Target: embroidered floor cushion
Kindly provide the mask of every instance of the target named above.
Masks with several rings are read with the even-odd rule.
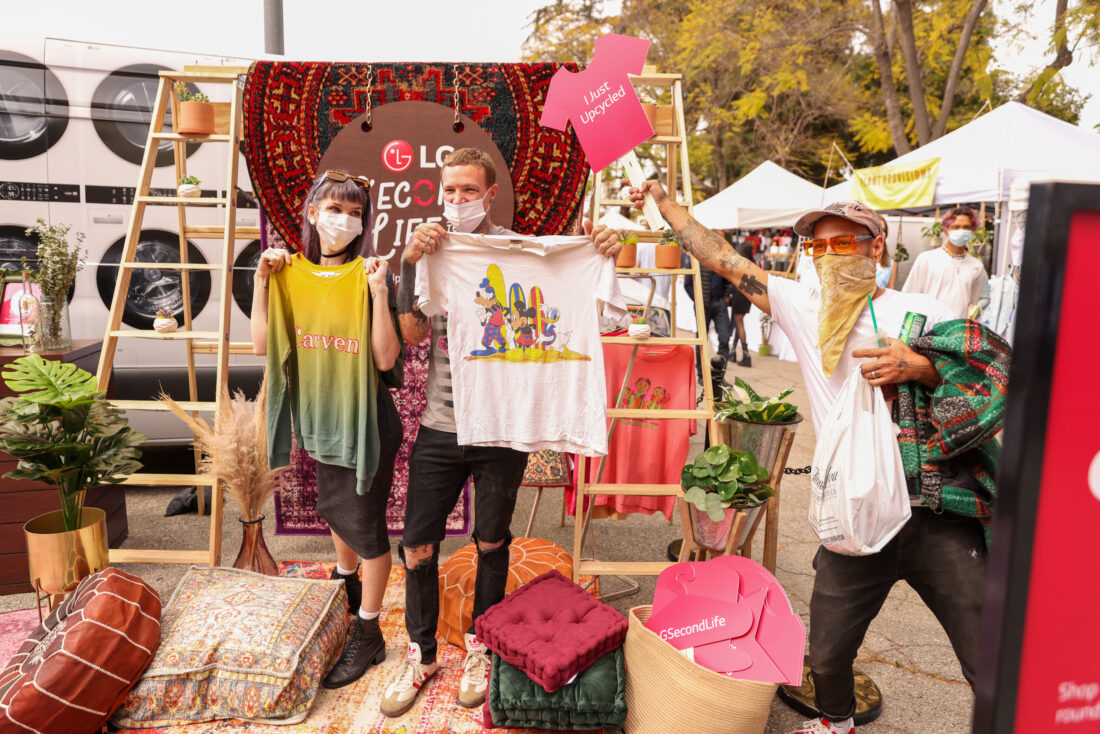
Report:
[[[585,670],[603,656],[622,646],[627,630],[627,620],[613,608],[592,598],[582,589],[554,569],[537,577],[492,607],[476,621],[477,637],[505,661],[520,669],[550,693],[558,690],[575,675]]]
[[[124,728],[147,728],[225,719],[284,724],[297,723],[307,717],[324,675],[342,648],[345,632],[346,593],[342,581],[273,577],[236,569],[192,567],[180,582],[164,612],[162,643],[148,670],[113,718],[113,723]]]
[[[0,731],[98,732],[151,661],[160,639],[161,601],[154,590],[137,577],[109,567],[84,579],[31,635],[0,674]]]
[[[464,635],[470,628],[472,619],[477,561],[477,549],[473,542],[453,554],[441,565],[439,578],[441,603],[437,634],[452,644],[465,649]],[[573,566],[571,556],[559,546],[547,540],[536,538],[514,538],[509,549],[509,571],[505,593],[511,593],[532,579],[549,570],[553,569],[568,577],[572,576]]]
[[[621,727],[626,718],[626,678],[623,652],[620,648],[603,656],[569,683],[554,693],[548,693],[521,671],[494,654],[492,663],[488,697],[492,723],[502,727],[577,730],[594,730],[606,727]]]

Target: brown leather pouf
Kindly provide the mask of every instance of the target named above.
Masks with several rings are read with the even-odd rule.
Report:
[[[71,734],[98,731],[147,667],[160,641],[161,601],[154,590],[137,577],[109,567],[84,579],[31,635],[0,674],[0,729],[7,730],[14,724],[17,731],[64,732]]]

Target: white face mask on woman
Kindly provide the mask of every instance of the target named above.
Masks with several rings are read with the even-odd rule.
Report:
[[[487,214],[485,202],[489,195],[488,191],[482,199],[459,204],[444,201],[444,217],[455,231],[465,233],[473,232],[481,223]]]
[[[326,249],[332,252],[342,251],[352,240],[362,234],[363,230],[362,218],[325,211],[318,215],[314,224],[319,236],[322,246],[322,255]]]

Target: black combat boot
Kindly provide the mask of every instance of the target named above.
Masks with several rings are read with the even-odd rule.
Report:
[[[332,689],[343,687],[359,679],[373,665],[382,663],[386,656],[385,642],[379,626],[379,618],[365,620],[358,616],[349,625],[347,642],[340,658],[321,683],[325,688]]]

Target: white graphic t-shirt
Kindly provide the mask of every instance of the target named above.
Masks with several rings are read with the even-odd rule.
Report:
[[[625,310],[612,259],[599,255],[590,237],[547,237],[497,236],[450,233],[441,250],[417,262],[416,289],[421,311],[428,316],[446,312],[457,437],[459,445],[504,446],[527,452],[544,449],[594,456],[606,454],[606,402],[599,322],[601,314],[619,317]]]

